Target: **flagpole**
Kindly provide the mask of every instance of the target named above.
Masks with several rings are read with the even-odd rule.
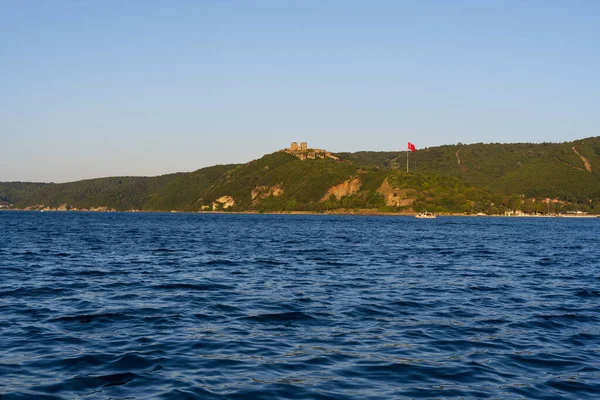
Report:
[[[407,151],[406,149],[407,155],[407,174],[409,171],[409,152],[413,152],[416,151],[416,147],[412,143],[408,142],[407,145]]]

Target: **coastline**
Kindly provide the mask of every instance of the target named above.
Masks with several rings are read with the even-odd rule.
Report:
[[[2,208],[0,212],[27,212],[40,213],[44,212],[59,213],[146,213],[179,214],[210,214],[249,215],[324,215],[329,216],[333,215],[348,216],[382,216],[415,217],[417,213],[413,212],[409,213],[380,212],[376,210],[338,210],[321,212],[303,211],[269,211],[261,212],[253,210],[243,211],[203,211],[153,210],[128,210],[124,211],[110,210],[95,210],[77,209],[73,210],[53,209],[34,210],[30,209]],[[594,214],[557,214],[553,215],[539,214],[499,215],[491,215],[452,213],[436,213],[436,217],[476,217],[481,218],[485,217],[504,218],[568,218],[573,219],[588,218],[600,218],[600,215]]]

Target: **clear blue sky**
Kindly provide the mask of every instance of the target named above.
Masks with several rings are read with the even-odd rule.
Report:
[[[600,1],[559,0],[495,1],[380,1],[274,0],[78,1],[0,0],[0,181],[20,180],[61,182],[103,176],[126,175],[152,175],[191,170],[219,163],[245,162],[289,145],[290,141],[308,141],[310,145],[334,151],[404,150],[409,140],[419,148],[461,142],[568,141],[600,134]]]

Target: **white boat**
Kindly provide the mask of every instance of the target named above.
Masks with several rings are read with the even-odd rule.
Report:
[[[436,217],[436,215],[432,213],[425,212],[423,213],[419,213],[415,215],[416,218],[423,219],[435,219]]]
[[[561,214],[555,215],[562,218],[594,218],[598,217],[597,215],[593,215],[582,213],[576,214],[578,213],[569,213],[565,214]]]

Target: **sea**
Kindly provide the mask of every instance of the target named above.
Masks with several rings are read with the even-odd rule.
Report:
[[[552,218],[451,217],[425,220],[399,216],[279,215],[150,213],[0,212],[0,399],[441,399],[600,399],[600,219]]]

